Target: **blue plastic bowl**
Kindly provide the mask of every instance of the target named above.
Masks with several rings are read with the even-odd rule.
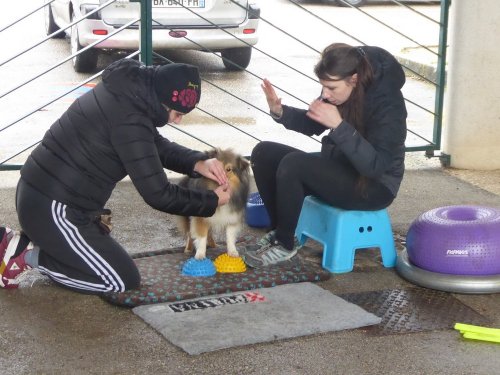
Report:
[[[269,215],[260,196],[261,195],[257,192],[250,194],[246,205],[246,211],[245,215],[247,224],[252,227],[263,228],[270,227],[270,220]]]

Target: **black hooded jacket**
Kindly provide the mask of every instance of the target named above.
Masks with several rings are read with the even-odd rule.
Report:
[[[404,167],[407,111],[401,89],[405,82],[405,75],[401,66],[390,53],[379,47],[363,46],[364,50],[373,70],[373,81],[365,93],[364,114],[365,137],[363,138],[348,121],[343,121],[338,127],[322,139],[322,157],[341,160],[352,165],[361,175],[380,182],[385,186],[396,196],[404,174]],[[308,135],[321,135],[327,128],[306,116],[306,110],[284,106],[282,118],[276,120],[287,128]]]
[[[168,121],[168,114],[156,96],[153,83],[157,67],[147,67],[135,60],[123,59],[111,64],[103,73],[101,82],[74,102],[46,133],[42,141],[32,153],[21,170],[21,178],[50,198],[76,208],[92,211],[101,210],[109,198],[116,184],[128,175],[136,188],[147,204],[158,210],[177,215],[212,216],[217,206],[219,197],[212,191],[196,191],[183,188],[169,182],[163,168],[191,176],[196,161],[207,159],[204,153],[189,149],[168,140],[160,135],[156,127],[163,126]]]

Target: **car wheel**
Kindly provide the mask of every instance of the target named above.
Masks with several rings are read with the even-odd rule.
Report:
[[[44,8],[44,16],[46,35],[50,35],[60,29],[55,22],[54,19],[51,7],[50,5],[46,5]],[[66,34],[62,31],[59,33],[54,35],[53,38],[64,38]]]
[[[227,49],[220,52],[223,58],[223,62],[226,69],[232,71],[239,71],[243,70],[248,67],[251,59],[252,49],[251,47],[245,47],[241,48],[235,48]]]
[[[83,52],[77,53],[83,48],[80,44],[79,41],[77,23],[71,27],[71,36],[70,40],[71,48],[71,55],[78,54],[72,58],[73,67],[76,72],[83,73],[87,73],[91,72],[95,70],[97,66],[98,54],[96,50],[92,48],[87,50]],[[75,15],[73,13],[71,19],[73,20],[75,19]]]
[[[336,0],[337,5],[345,7],[347,7],[350,5],[354,6],[355,7],[359,7],[363,5],[365,5],[367,0]],[[346,4],[347,3],[349,4]]]

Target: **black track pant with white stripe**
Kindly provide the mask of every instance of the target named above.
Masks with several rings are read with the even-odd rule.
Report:
[[[60,285],[82,293],[98,294],[108,292],[119,292],[138,287],[140,283],[140,275],[134,262],[125,249],[108,234],[104,233],[95,219],[94,214],[69,207],[59,202],[50,199],[25,182],[21,178],[17,186],[16,200],[16,207],[21,228],[36,246],[40,247],[39,262],[39,271],[47,276]]]

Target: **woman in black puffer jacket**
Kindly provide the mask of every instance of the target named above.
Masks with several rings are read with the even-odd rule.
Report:
[[[308,135],[327,133],[322,139],[321,155],[310,154],[285,145],[272,142],[261,142],[253,150],[251,160],[257,186],[271,220],[271,231],[245,253],[245,262],[251,267],[263,267],[291,259],[297,252],[298,244],[294,238],[294,234],[305,195],[313,195],[334,206],[350,210],[378,210],[389,206],[396,196],[404,174],[404,166],[407,111],[401,89],[405,82],[405,76],[401,66],[390,53],[379,47],[355,47],[340,43],[327,46],[314,70],[322,86],[321,97],[313,101],[308,110],[299,109],[282,105],[270,82],[265,79],[262,86],[273,117],[287,128]]]
[[[161,136],[156,128],[170,122],[179,123],[184,115],[191,111],[199,101],[201,83],[197,67],[185,64],[171,64],[163,66],[146,66],[134,60],[124,59],[111,64],[103,73],[102,81],[90,91],[76,100],[51,127],[22,168],[16,199],[18,215],[23,233],[16,249],[0,249],[2,262],[2,278],[0,287],[17,288],[17,276],[26,269],[35,267],[59,284],[77,291],[88,293],[118,292],[137,287],[141,280],[134,262],[122,246],[109,236],[108,211],[104,207],[117,183],[128,175],[141,196],[151,207],[170,214],[207,217],[213,215],[217,207],[228,202],[230,193],[222,164],[215,159],[207,159],[204,153],[185,148]],[[197,191],[183,188],[168,181],[164,168],[191,176],[202,175],[215,180],[220,186],[214,191]]]

